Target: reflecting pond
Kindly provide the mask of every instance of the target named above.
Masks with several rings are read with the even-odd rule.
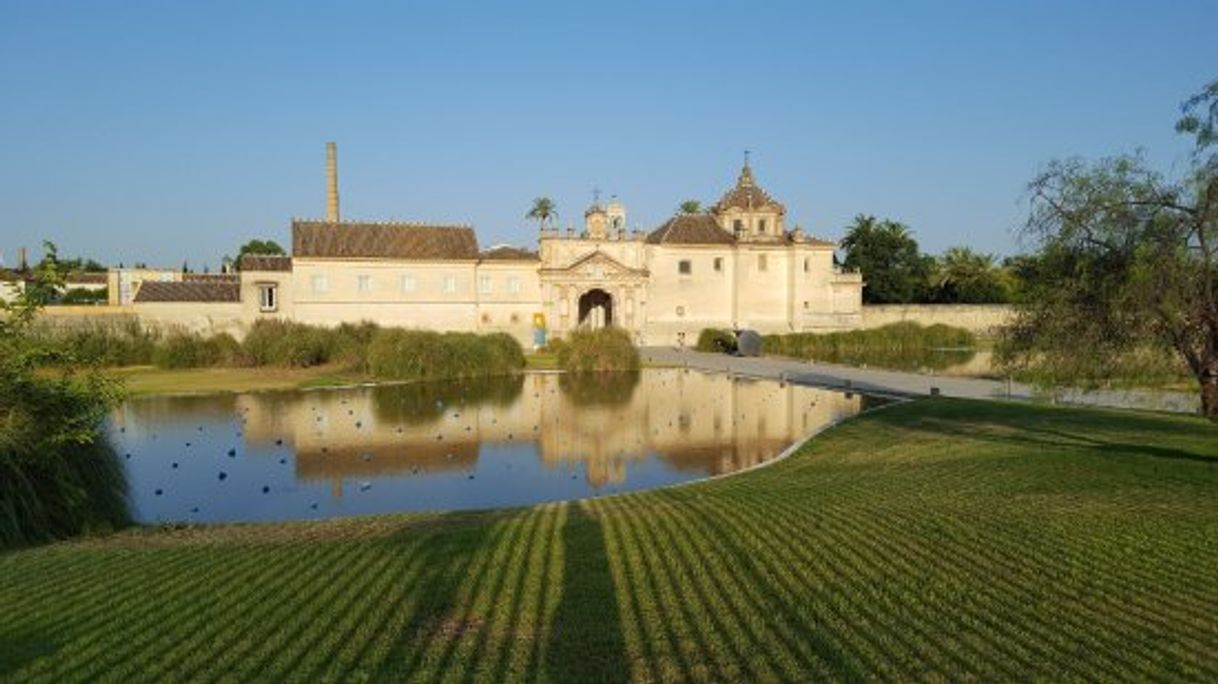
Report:
[[[542,373],[468,381],[249,394],[141,398],[126,402],[112,417],[110,432],[128,473],[133,514],[138,521],[266,521],[333,517],[403,511],[468,509],[527,504],[651,488],[733,471],[768,461],[801,437],[877,403],[871,398],[801,386],[675,369],[649,369],[641,372],[587,377]]]

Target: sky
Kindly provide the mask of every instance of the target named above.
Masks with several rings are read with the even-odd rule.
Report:
[[[385,2],[43,2],[0,0],[0,253],[10,267],[22,245],[36,258],[48,238],[65,254],[118,263],[214,268],[248,238],[270,238],[289,246],[291,218],[324,215],[324,143],[337,141],[343,218],[470,223],[483,244],[536,245],[537,228],[523,217],[538,195],[555,199],[561,225],[579,224],[596,188],[626,204],[628,226],[651,231],[688,198],[711,204],[734,183],[747,148],[758,182],[788,208],[787,225],[836,240],[857,213],[903,221],[930,254],[959,244],[1002,255],[1019,252],[1026,183],[1051,159],[1142,151],[1166,174],[1184,169],[1190,145],[1172,129],[1182,100],[1218,76],[1218,2],[1019,1],[921,2]]]

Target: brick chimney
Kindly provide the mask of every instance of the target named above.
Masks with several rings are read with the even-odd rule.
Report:
[[[337,154],[335,142],[326,142],[326,156],[327,187],[326,222],[335,223],[340,221],[337,170]]]

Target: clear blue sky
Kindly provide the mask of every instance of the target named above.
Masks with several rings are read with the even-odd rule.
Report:
[[[212,265],[250,236],[288,241],[291,216],[321,216],[324,208],[324,141],[338,141],[343,215],[349,217],[474,223],[482,243],[535,244],[536,229],[522,217],[538,194],[555,198],[563,224],[581,219],[594,187],[620,195],[633,228],[653,229],[686,197],[712,202],[734,181],[744,148],[751,149],[758,180],[788,207],[790,223],[835,239],[855,213],[870,213],[907,222],[928,252],[960,243],[1003,254],[1015,251],[1024,184],[1051,158],[1145,149],[1165,171],[1183,164],[1188,146],[1172,129],[1180,101],[1218,75],[1218,2],[1012,2],[572,3],[36,2],[0,0],[0,251],[12,266],[17,247],[52,238],[64,252],[113,262]]]

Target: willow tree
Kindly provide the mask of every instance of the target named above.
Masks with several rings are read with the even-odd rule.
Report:
[[[1199,385],[1203,415],[1218,423],[1218,164],[1204,156],[1215,140],[1201,131],[1213,131],[1218,85],[1213,84],[1186,103],[1180,130],[1196,134],[1197,150],[1190,173],[1173,181],[1150,169],[1142,156],[1119,156],[1091,163],[1079,160],[1055,161],[1030,183],[1030,213],[1022,234],[1037,248],[1037,279],[1017,309],[1016,320],[1006,333],[1001,355],[1009,366],[1033,369],[1045,383],[1091,386],[1113,377],[1134,377],[1166,355],[1174,356]]]

